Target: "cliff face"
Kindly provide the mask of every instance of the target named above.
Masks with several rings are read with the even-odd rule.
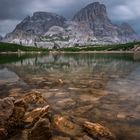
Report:
[[[34,46],[36,41],[38,40],[38,36],[35,35],[22,30],[15,30],[14,32],[7,34],[3,40],[4,42],[15,43],[16,44]]]
[[[118,39],[118,43],[119,42],[131,41],[137,39],[137,36],[134,30],[126,23],[125,23],[120,26],[114,25],[109,18],[107,13],[106,6],[102,4],[98,3],[100,2],[96,2],[91,4],[90,4],[84,8],[77,12],[73,18],[73,21],[79,22],[83,21],[81,22],[85,21],[93,31],[95,36],[96,37],[100,39],[104,37],[114,37]]]
[[[42,44],[38,46],[45,47],[49,47],[44,44],[60,43],[58,44],[62,47],[67,47],[72,46],[75,44],[83,45],[102,44],[123,43],[134,41],[138,39],[137,35],[130,25],[126,23],[124,23],[121,25],[117,25],[112,23],[108,16],[106,8],[107,7],[103,4],[98,3],[100,2],[95,2],[88,5],[75,14],[71,21],[68,21],[63,17],[53,13],[43,12],[35,12],[31,17],[29,16],[24,19],[20,24],[18,24],[13,32],[9,34],[7,34],[4,40],[6,42],[16,43],[23,42],[24,45],[27,45]]]
[[[63,17],[53,13],[43,12],[35,12],[32,17],[29,16],[24,19],[21,23],[17,25],[14,31],[20,30],[33,34],[38,35],[42,35],[48,31],[50,27],[55,26],[53,25],[58,26],[62,26],[62,28],[64,24],[66,19]]]
[[[84,8],[82,9],[77,13],[75,15],[73,18],[73,21],[79,22],[83,22],[83,21],[89,24],[90,28],[94,31],[94,35],[99,37],[104,36],[109,34],[109,30],[111,34],[112,27],[113,29],[112,24],[107,15],[106,9],[105,5],[98,3],[100,2],[96,2],[91,4],[90,4]]]

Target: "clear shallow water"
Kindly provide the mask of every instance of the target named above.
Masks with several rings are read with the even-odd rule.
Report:
[[[56,113],[60,113],[71,116],[76,121],[84,120],[88,120],[93,122],[97,122],[105,124],[116,134],[119,140],[139,140],[140,134],[140,61],[135,58],[132,54],[49,54],[45,55],[24,55],[20,56],[14,55],[0,55],[0,89],[1,91],[0,96],[3,97],[10,95],[11,96],[16,96],[32,91],[39,91],[47,98],[48,102],[52,107]]]

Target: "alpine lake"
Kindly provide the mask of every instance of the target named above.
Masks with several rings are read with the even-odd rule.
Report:
[[[71,116],[72,118],[89,120],[90,121],[104,124],[116,135],[119,140],[140,140],[140,54],[126,53],[102,53],[104,54],[96,53],[52,53],[50,54],[0,54],[0,99],[9,96],[17,96],[21,94],[25,94],[32,91],[36,91],[41,93],[47,100],[50,106],[57,112],[66,115]]]

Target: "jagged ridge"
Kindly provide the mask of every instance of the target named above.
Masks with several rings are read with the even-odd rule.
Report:
[[[106,37],[116,37],[116,40],[118,37],[118,41],[122,42],[134,40],[138,37],[135,36],[137,36],[135,32],[130,26],[129,24],[124,23],[120,26],[114,25],[108,17],[107,10],[106,11],[106,6],[103,4],[98,3],[100,2],[96,2],[91,4],[90,4],[84,8],[77,12],[73,18],[73,21],[79,22],[83,22],[83,21],[89,24],[90,27],[93,31],[95,36],[99,38]]]
[[[17,30],[22,30],[29,33],[37,35],[42,35],[48,31],[50,27],[54,26],[54,25],[58,26],[62,26],[63,28],[64,22],[67,20],[63,17],[53,13],[43,12],[35,12],[32,17],[29,16],[24,19],[21,23],[17,25],[14,31],[15,32]]]
[[[7,35],[6,36],[4,40],[6,42],[15,43],[19,43],[18,44],[22,42],[25,45],[32,45],[36,44],[39,47],[47,47],[52,48],[56,43],[60,45],[60,47],[70,47],[74,45],[75,44],[83,45],[96,44],[105,44],[120,43],[124,43],[134,41],[138,39],[138,37],[136,33],[129,24],[125,23],[119,26],[112,23],[108,16],[106,8],[107,7],[103,4],[98,3],[100,2],[95,2],[88,5],[75,14],[71,21],[68,21],[63,17],[53,13],[43,12],[35,12],[31,17],[29,16],[24,19],[21,23],[17,25],[13,32]]]

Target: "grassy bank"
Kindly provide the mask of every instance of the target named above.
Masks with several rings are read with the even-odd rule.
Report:
[[[48,50],[49,49],[38,48],[30,46],[29,47],[25,46],[23,46],[15,44],[4,43],[0,42],[0,52],[16,52],[20,51],[27,52],[47,52]]]
[[[98,45],[94,46],[96,45],[89,46],[79,47],[78,45],[74,47],[70,48],[64,48],[58,50],[62,51],[66,51],[70,52],[68,51],[72,52],[87,51],[131,51],[134,47],[136,45],[140,45],[140,42],[135,42],[131,43],[122,44],[110,45]]]
[[[75,47],[70,48],[66,48],[56,49],[55,51],[73,52],[88,51],[131,51],[134,47],[136,45],[140,45],[140,42],[134,42],[132,43],[121,44],[113,45],[98,45],[94,46],[96,45],[86,46],[80,46],[76,45]],[[20,51],[27,52],[45,52],[52,51],[54,50],[50,50],[41,48],[23,46],[15,44],[4,43],[0,43],[0,52],[16,52]]]

